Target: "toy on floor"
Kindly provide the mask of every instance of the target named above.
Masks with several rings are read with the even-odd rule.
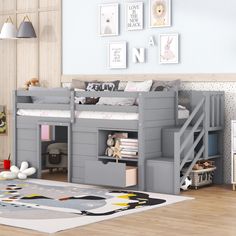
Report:
[[[187,176],[184,182],[180,188],[180,189],[185,191],[189,189],[189,188],[192,184],[192,179],[188,176]],[[184,174],[181,174],[181,178],[183,175]]]
[[[20,169],[16,166],[11,166],[10,171],[4,171],[0,173],[0,178],[5,179],[12,180],[17,178],[23,180],[27,179],[27,177],[33,175],[35,172],[36,174],[36,168],[32,167],[29,168],[29,166],[28,162],[25,162],[25,161],[21,163],[21,165]]]

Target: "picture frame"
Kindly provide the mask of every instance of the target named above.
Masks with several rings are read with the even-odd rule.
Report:
[[[0,136],[3,135],[7,135],[7,131],[8,127],[7,120],[6,107],[1,105],[0,106]]]
[[[127,67],[127,42],[125,41],[119,41],[117,42],[112,42],[108,44],[108,68],[111,69],[126,69]]]
[[[127,2],[125,5],[125,21],[126,29],[127,31],[131,31],[142,30],[144,27],[144,19],[143,15],[144,3],[142,2]]]
[[[149,0],[149,27],[152,28],[170,27],[171,25],[171,4],[172,4],[171,0]]]
[[[98,22],[99,23],[98,28],[98,32],[99,36],[104,36],[102,37],[109,36],[115,36],[119,35],[119,3],[114,3],[112,4],[100,4],[98,8],[99,13],[98,16],[99,17]]]
[[[177,33],[173,33],[171,34],[160,34],[159,37],[159,63],[162,64],[178,64],[179,62],[179,34]]]

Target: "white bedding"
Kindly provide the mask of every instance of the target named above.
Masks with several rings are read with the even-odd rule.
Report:
[[[98,119],[117,120],[138,120],[138,113],[113,112],[109,112],[89,111],[76,111],[75,113],[75,117],[77,118],[92,119]],[[70,111],[52,110],[38,110],[22,109],[18,109],[17,114],[17,115],[22,116],[28,116],[43,117],[47,117],[70,118]],[[189,117],[189,111],[186,109],[178,109],[178,119],[185,119]]]
[[[77,118],[96,119],[100,119],[119,120],[138,120],[138,113],[131,113],[111,112],[106,112],[88,111],[76,111],[75,113],[75,117]],[[70,118],[70,111],[52,110],[36,110],[24,109],[20,109],[17,111],[17,115],[22,116],[26,116],[45,117],[51,117],[66,118]]]

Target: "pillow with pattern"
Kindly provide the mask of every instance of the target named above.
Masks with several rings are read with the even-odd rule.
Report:
[[[86,91],[117,91],[119,86],[119,80],[115,81],[99,82],[85,82]],[[91,98],[86,98],[86,104],[96,104],[99,100],[99,98],[89,97]]]

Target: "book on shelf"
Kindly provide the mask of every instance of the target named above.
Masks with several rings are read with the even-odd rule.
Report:
[[[136,155],[130,155],[122,154],[122,158],[128,158],[133,159],[137,159],[139,157]]]
[[[138,143],[138,139],[126,138],[121,138],[120,141],[122,143]]]
[[[134,147],[138,147],[138,143],[130,143],[124,142],[120,142],[120,145],[125,146]]]
[[[123,150],[127,150],[125,149],[130,150],[138,150],[138,146],[130,146],[124,145],[120,145],[120,148]]]
[[[138,152],[136,151],[131,151],[121,150],[121,155],[124,155],[122,154],[126,155],[130,155],[137,156]]]

